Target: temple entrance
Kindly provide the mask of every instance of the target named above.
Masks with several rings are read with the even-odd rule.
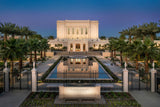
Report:
[[[73,46],[74,45],[70,44],[70,51],[73,51]]]
[[[76,44],[76,48],[75,51],[78,52],[80,51],[80,44]]]
[[[83,51],[85,51],[85,47],[86,47],[84,43],[83,45]]]

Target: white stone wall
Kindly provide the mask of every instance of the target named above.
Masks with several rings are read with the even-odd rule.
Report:
[[[98,39],[98,21],[82,20],[58,20],[57,23],[57,38],[60,39]],[[83,32],[80,30],[83,29]],[[87,29],[87,34],[86,32]]]

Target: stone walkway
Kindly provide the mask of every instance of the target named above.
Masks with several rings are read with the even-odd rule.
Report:
[[[53,63],[61,56],[54,56],[54,57],[41,64],[37,67],[38,75],[40,77],[48,70],[51,65],[53,65]]]
[[[2,93],[0,96],[0,107],[19,107],[19,106],[29,94],[31,92],[27,90],[13,90],[15,91],[11,91],[7,93]]]
[[[117,76],[121,81],[122,79],[122,73],[123,69],[120,67],[113,64],[112,63],[111,61],[107,59],[102,56],[97,56],[98,59],[106,66],[116,75],[117,75]]]
[[[141,107],[160,107],[160,94],[156,93],[153,93],[149,91],[131,91],[129,92],[138,102],[139,103],[143,106]]]

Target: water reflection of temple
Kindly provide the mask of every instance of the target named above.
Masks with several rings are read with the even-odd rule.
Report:
[[[60,78],[75,78],[73,79],[80,78],[98,78],[99,76],[98,72],[99,66],[97,62],[93,60],[89,60],[89,59],[85,57],[83,58],[68,58],[64,61],[60,62],[58,66],[57,67],[57,77]]]

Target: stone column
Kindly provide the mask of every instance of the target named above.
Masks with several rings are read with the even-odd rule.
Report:
[[[69,53],[70,50],[70,45],[69,42],[67,46],[68,46],[67,49]]]
[[[156,88],[155,90],[155,84],[156,86],[155,82],[155,78],[156,80],[155,75],[157,72],[154,68],[154,64],[153,62],[152,67],[153,67],[150,72],[151,72],[151,92],[155,92]]]
[[[88,52],[88,43],[86,43],[85,47],[85,51]]]
[[[76,44],[74,42],[73,47],[73,52],[75,52],[75,51],[76,45],[75,47]]]
[[[80,46],[81,52],[83,52],[83,43],[81,43]]]
[[[3,71],[4,73],[4,79],[5,77],[4,82],[4,91],[7,92],[9,91],[9,69],[7,67],[7,60],[5,63],[5,67]]]
[[[123,69],[123,92],[128,92],[128,70],[126,69],[127,65],[125,61],[125,69]]]
[[[31,70],[32,74],[32,92],[37,92],[37,71],[35,67],[35,62],[33,62],[33,69]]]

